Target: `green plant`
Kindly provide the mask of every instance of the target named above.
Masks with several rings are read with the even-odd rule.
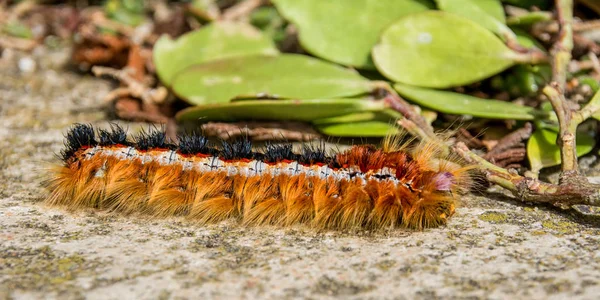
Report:
[[[219,33],[220,23],[206,26],[173,42],[163,37],[156,45],[154,55],[158,75],[177,96],[193,105],[177,114],[179,121],[196,119],[230,121],[249,119],[296,120],[312,123],[322,133],[340,136],[383,136],[389,133],[391,122],[398,119],[397,124],[420,138],[435,141],[448,151],[454,152],[477,166],[490,182],[501,185],[524,201],[547,202],[566,207],[576,204],[599,205],[600,187],[590,184],[577,170],[577,157],[593,149],[594,140],[586,136],[576,140],[578,126],[590,118],[599,115],[600,94],[596,94],[581,110],[573,110],[565,97],[567,77],[576,75],[566,72],[573,46],[572,21],[573,0],[557,0],[555,4],[560,31],[556,43],[548,50],[522,29],[548,19],[548,12],[506,18],[499,0],[422,1],[418,0],[387,1],[379,0],[333,1],[309,0],[273,0],[279,14],[269,13],[281,29],[282,16],[298,29],[300,45],[314,57],[278,52],[268,39],[274,37],[238,23]],[[437,138],[430,122],[423,117],[416,108],[401,97],[419,106],[449,115],[465,115],[486,120],[532,121],[536,126],[527,146],[531,169],[527,176],[517,175],[482,158],[460,143],[449,146]],[[485,99],[454,90],[483,82],[507,90],[513,95],[528,97],[543,92],[553,110],[546,110],[543,105],[528,106],[497,99]],[[540,182],[536,177],[540,168],[561,163],[563,173],[558,185]],[[547,6],[545,1],[515,3],[510,4]],[[547,142],[557,135],[557,144]]]

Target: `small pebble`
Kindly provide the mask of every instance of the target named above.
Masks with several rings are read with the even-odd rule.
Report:
[[[18,64],[19,70],[24,73],[32,73],[36,68],[36,63],[32,58],[28,57],[24,57],[24,58],[19,59]]]
[[[600,184],[600,177],[587,177],[588,181],[593,184]]]

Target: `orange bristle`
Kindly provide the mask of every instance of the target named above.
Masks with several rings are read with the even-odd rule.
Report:
[[[203,137],[189,135],[178,147],[165,143],[164,134],[150,133],[138,136],[135,143],[128,142],[120,127],[113,128],[113,137],[109,131],[103,131],[103,139],[97,143],[92,127],[77,124],[67,136],[67,147],[63,154],[65,165],[57,169],[45,184],[51,192],[47,204],[63,206],[73,210],[87,207],[128,214],[143,214],[155,217],[181,216],[201,224],[218,222],[233,218],[248,226],[272,225],[287,226],[302,224],[319,229],[386,229],[400,227],[419,229],[443,225],[454,212],[458,192],[468,187],[470,167],[462,167],[455,161],[446,157],[432,144],[420,144],[410,150],[407,145],[398,143],[399,139],[387,138],[383,150],[369,145],[353,146],[348,150],[329,157],[322,148],[306,147],[301,155],[290,151],[291,147],[268,147],[265,153],[252,152],[250,143],[244,140],[225,145],[223,150],[210,148]]]

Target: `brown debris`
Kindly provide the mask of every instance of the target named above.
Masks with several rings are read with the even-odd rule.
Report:
[[[141,47],[148,45],[152,45],[159,37],[153,32],[154,26],[152,23],[145,23],[136,27],[132,27],[112,20],[107,18],[102,10],[95,8],[87,8],[81,15],[81,23],[78,27],[76,41],[73,53],[73,61],[83,69],[87,69],[93,66],[108,66],[120,69],[128,64],[129,52],[133,45],[137,45]],[[102,32],[101,28],[114,31],[110,33]]]
[[[161,111],[159,107],[144,105],[139,99],[135,99],[130,97],[121,97],[114,102],[113,107],[114,112],[117,117],[121,119],[140,122],[141,121],[143,122],[160,123],[162,124],[167,123],[168,119]]]
[[[597,55],[600,55],[600,45],[599,45],[595,42],[583,36],[578,34],[574,34],[573,38],[574,42],[574,52],[585,53],[590,52]]]
[[[96,66],[92,68],[92,72],[97,76],[108,75],[120,81],[122,86],[117,88],[106,95],[105,101],[113,103],[115,113],[117,117],[128,120],[143,121],[157,123],[167,123],[169,119],[173,114],[170,104],[166,102],[168,92],[166,88],[161,86],[152,89],[153,77],[146,78],[146,64],[147,58],[142,56],[141,47],[137,44],[132,44],[129,49],[126,67],[120,70],[106,67]]]
[[[152,122],[155,123],[166,123],[173,114],[172,109],[167,101],[168,92],[165,87],[161,86],[151,89],[149,81],[145,79],[144,62],[138,55],[137,46],[134,46],[130,52],[128,67],[120,70],[104,67],[96,66],[91,69],[96,76],[108,75],[120,81],[122,86],[117,88],[106,95],[105,101],[113,103],[114,110],[117,117],[128,120]]]
[[[82,69],[87,69],[97,65],[104,66],[110,66],[116,68],[121,68],[127,64],[128,54],[130,45],[130,41],[122,36],[118,36],[106,33],[100,33],[94,25],[90,24],[84,24],[79,27],[78,33],[80,37],[79,41],[74,46],[72,57],[72,61]]]
[[[129,96],[141,99],[144,103],[157,105],[157,104],[165,104],[168,94],[168,92],[165,87],[160,86],[156,88],[151,88],[145,81],[134,78],[132,74],[137,74],[130,68],[125,68],[121,70],[118,70],[111,68],[97,66],[92,68],[93,73],[97,76],[108,75],[120,81],[124,86],[114,90],[105,97],[105,101],[112,101],[122,97]]]
[[[186,23],[186,11],[183,6],[171,3],[167,6],[164,2],[158,1],[154,7],[154,32],[158,37],[162,34],[167,34],[172,37],[178,37],[189,29]]]

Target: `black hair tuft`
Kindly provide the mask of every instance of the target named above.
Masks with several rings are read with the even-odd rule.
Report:
[[[226,160],[239,159],[251,159],[255,158],[255,154],[252,150],[252,144],[249,138],[239,138],[231,142],[222,140],[222,149],[220,152],[220,156]]]
[[[340,163],[339,163],[337,159],[337,155],[333,155],[333,156],[329,158],[328,165],[328,167],[333,169],[337,169],[342,167]]]
[[[298,162],[302,164],[310,164],[321,163],[328,164],[332,160],[327,154],[325,142],[321,141],[318,145],[310,144],[304,144],[302,148],[302,154],[298,157]]]
[[[178,136],[178,140],[179,142],[178,147],[178,151],[182,154],[208,154],[212,155],[216,154],[217,150],[209,146],[209,140],[205,136],[199,135],[194,132],[190,134],[183,134]]]
[[[99,129],[98,131],[99,141],[99,145],[104,146],[123,145],[128,146],[132,143],[127,142],[127,133],[120,125],[113,123],[110,124],[111,129],[109,130]]]
[[[171,144],[167,142],[166,133],[161,130],[156,130],[148,132],[142,130],[139,134],[134,137],[135,147],[140,150],[147,150],[156,148],[169,149],[176,149],[175,145]]]
[[[265,162],[271,162],[275,163],[284,160],[294,160],[298,159],[298,155],[293,152],[293,146],[291,143],[275,144],[271,143],[267,143],[265,152],[264,153],[264,158]]]
[[[243,137],[230,141],[222,141],[222,147],[218,149],[211,146],[208,138],[196,133],[178,135],[179,145],[169,144],[165,131],[155,129],[148,131],[143,130],[128,141],[127,132],[117,124],[111,124],[111,129],[97,129],[99,142],[95,138],[95,132],[93,126],[88,124],[74,124],[65,137],[65,149],[61,151],[61,157],[65,162],[83,147],[93,147],[97,145],[106,146],[120,145],[131,146],[143,151],[157,148],[162,149],[178,150],[182,154],[203,154],[220,157],[225,160],[248,159],[256,159],[271,163],[279,162],[284,160],[297,161],[301,164],[307,165],[312,164],[326,164],[333,168],[340,168],[336,156],[328,157],[325,142],[321,142],[317,144],[303,144],[301,154],[294,153],[292,143],[267,143],[265,152],[253,152],[251,139]]]
[[[83,147],[92,147],[98,144],[95,139],[95,135],[93,127],[91,124],[74,124],[71,128],[67,133],[65,137],[65,148],[61,152],[61,156],[64,161],[68,159],[77,151]]]

